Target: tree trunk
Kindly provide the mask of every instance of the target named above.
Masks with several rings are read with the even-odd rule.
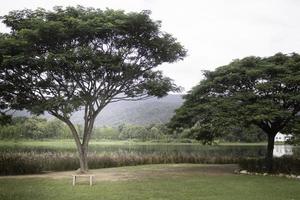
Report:
[[[80,169],[80,173],[84,173],[88,172],[88,161],[87,157],[88,151],[88,144],[91,137],[95,119],[101,110],[100,108],[95,112],[94,113],[90,111],[89,112],[87,108],[85,109],[85,113],[84,120],[85,120],[83,137],[81,142],[78,132],[73,124],[68,117],[63,116],[54,111],[50,112],[53,115],[59,119],[67,124],[70,129],[75,141],[77,149],[79,156]]]
[[[268,133],[268,143],[267,150],[266,161],[266,165],[268,173],[272,173],[273,171],[273,155],[274,145],[274,141],[276,134],[272,133]]]
[[[88,158],[87,160],[88,147],[84,145],[80,145],[80,146],[78,150],[79,155],[80,167],[80,173],[87,173],[88,171]]]

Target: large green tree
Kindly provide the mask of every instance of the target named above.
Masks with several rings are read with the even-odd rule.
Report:
[[[185,96],[186,100],[182,107],[177,110],[169,125],[174,131],[189,127],[199,137],[203,139],[211,139],[216,136],[228,133],[232,127],[246,127],[252,124],[258,127],[266,133],[268,138],[268,144],[266,157],[268,170],[272,172],[272,166],[274,142],[275,135],[280,131],[284,131],[291,128],[299,118],[300,104],[300,55],[295,53],[287,55],[279,53],[273,56],[264,58],[256,57],[249,57],[239,60],[235,60],[228,65],[217,68],[215,71],[206,71],[204,74],[205,78]]]
[[[160,22],[151,20],[149,11],[127,13],[123,11],[110,9],[104,10],[89,8],[79,7],[55,7],[53,11],[47,11],[43,9],[13,11],[2,17],[2,22],[11,29],[10,33],[0,35],[0,98],[1,106],[16,109],[26,109],[36,114],[41,114],[46,111],[67,124],[71,131],[75,140],[79,154],[80,166],[82,172],[88,171],[87,157],[88,145],[96,117],[107,104],[123,100],[138,100],[153,96],[162,97],[170,91],[178,91],[178,87],[168,78],[154,68],[165,62],[171,63],[183,59],[187,52],[179,42],[171,35],[160,30]],[[71,114],[78,109],[84,109],[83,139],[81,140],[78,132],[70,119]]]

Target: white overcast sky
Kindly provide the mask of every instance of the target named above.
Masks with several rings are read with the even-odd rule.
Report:
[[[188,51],[188,56],[182,61],[171,64],[164,64],[159,67],[165,74],[175,80],[176,85],[183,86],[187,92],[202,79],[201,70],[212,70],[219,66],[227,64],[234,59],[252,55],[259,56],[270,56],[278,52],[288,53],[295,52],[300,53],[300,0],[80,0],[9,0],[0,0],[0,15],[6,15],[9,11],[27,8],[33,9],[40,7],[48,9],[52,9],[54,5],[67,6],[73,6],[80,5],[88,7],[122,9],[126,11],[132,11],[151,10],[153,19],[162,21],[162,30],[170,33],[182,43]],[[0,32],[8,31],[2,23],[0,26]]]

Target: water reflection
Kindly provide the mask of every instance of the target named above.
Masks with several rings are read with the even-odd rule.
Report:
[[[141,144],[137,145],[133,144],[123,145],[103,145],[91,144],[88,152],[101,154],[106,153],[122,153],[145,154],[161,154],[172,155],[185,154],[201,156],[216,157],[232,157],[236,158],[245,157],[265,157],[267,148],[265,145],[252,145],[248,146],[244,145],[221,146],[223,145],[210,146],[183,144],[176,145],[178,144],[144,144],[146,145]],[[77,152],[75,147],[71,148],[67,147],[65,148],[35,147],[27,146],[29,147],[12,146],[0,147],[0,157],[2,152],[13,152],[17,153],[21,152],[48,153],[57,153],[66,152],[75,153]],[[274,157],[280,157],[284,155],[292,155],[295,157],[300,158],[300,146],[282,145],[274,145]]]
[[[285,155],[292,156],[293,154],[293,146],[291,145],[274,145],[274,149],[273,154],[274,157],[281,157]]]

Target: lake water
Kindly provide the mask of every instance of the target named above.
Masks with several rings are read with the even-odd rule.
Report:
[[[229,146],[213,146],[191,145],[133,145],[127,146],[121,145],[123,146],[109,146],[98,148],[100,147],[93,147],[89,150],[96,152],[102,152],[100,151],[111,152],[122,151],[140,153],[171,153],[169,154],[175,153],[175,154],[179,153],[200,154],[206,156],[218,156],[241,157],[261,157],[265,156],[266,152],[266,146],[247,146],[243,145],[237,146],[239,145]],[[274,148],[274,153],[273,153],[275,157],[280,157],[286,155],[291,156],[300,157],[300,147],[290,146],[292,145],[275,145]]]
[[[121,153],[150,154],[195,154],[203,156],[213,156],[220,157],[218,156],[235,157],[261,157],[265,156],[266,152],[266,146],[260,145],[227,145],[206,146],[194,144],[131,144],[111,145],[107,144],[103,145],[95,144],[91,144],[88,152],[95,153]],[[28,147],[30,146],[7,147],[5,148],[0,146],[0,152],[33,152],[37,153],[52,152],[76,152],[76,149],[68,147],[64,148],[42,147]],[[274,157],[280,157],[286,155],[298,157],[300,158],[300,146],[297,147],[289,145],[275,145],[274,150]]]

